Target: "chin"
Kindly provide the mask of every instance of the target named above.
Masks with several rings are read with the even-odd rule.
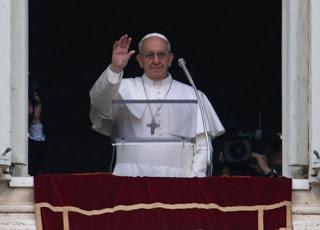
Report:
[[[162,73],[158,72],[156,73],[151,73],[148,75],[150,79],[155,80],[161,80],[167,77],[166,76],[165,74],[161,72]]]
[[[149,77],[150,79],[155,81],[159,80],[163,80],[165,77],[163,75],[159,76],[161,75],[157,76],[151,76]]]

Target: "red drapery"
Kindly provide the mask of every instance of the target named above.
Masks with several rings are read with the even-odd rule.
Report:
[[[291,180],[283,177],[277,178],[251,177],[218,177],[196,178],[162,178],[140,177],[121,177],[103,173],[93,174],[64,174],[35,176],[35,199],[37,228],[48,230],[68,229],[73,230],[83,229],[87,230],[112,229],[228,229],[268,229],[291,228]]]

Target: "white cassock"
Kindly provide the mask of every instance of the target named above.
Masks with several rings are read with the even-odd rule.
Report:
[[[189,143],[185,144],[179,143],[164,143],[142,144],[121,146],[117,146],[117,158],[113,174],[123,176],[142,176],[165,177],[205,177],[207,164],[207,147],[201,115],[201,113],[198,105],[196,111],[195,129],[196,139],[195,144]],[[117,99],[128,100],[160,100],[164,99],[169,100],[196,100],[196,96],[192,87],[183,83],[173,80],[170,74],[167,78],[160,81],[156,81],[150,80],[145,74],[141,77],[122,79],[123,73],[117,74],[111,71],[109,66],[95,83],[90,91],[91,105],[90,117],[92,124],[92,128],[96,131],[108,136],[112,136],[112,101]],[[176,115],[169,115],[164,105],[156,114],[156,108],[149,106],[145,105],[127,108],[127,113],[128,119],[125,125],[130,128],[130,132],[139,135],[154,137],[169,138],[173,136],[185,136],[180,133],[192,124],[184,123],[180,118],[174,120],[181,122],[180,128],[172,124],[168,118]],[[224,133],[224,129],[217,115],[208,99],[203,93],[199,91],[204,103],[209,136],[213,138]],[[161,126],[154,130],[154,134],[151,136],[151,129],[145,125],[151,120],[150,107],[157,122]]]

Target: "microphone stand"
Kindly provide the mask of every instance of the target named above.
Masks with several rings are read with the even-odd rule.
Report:
[[[194,90],[198,101],[202,119],[204,130],[207,146],[207,176],[211,176],[213,171],[211,149],[211,145],[209,142],[208,130],[207,125],[205,109],[203,101],[197,89],[189,72],[186,66],[186,63],[184,59],[183,58],[179,58],[178,60],[178,64],[183,70],[186,76]]]

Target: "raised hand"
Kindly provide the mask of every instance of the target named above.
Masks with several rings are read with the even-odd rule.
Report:
[[[112,71],[116,72],[118,73],[122,71],[127,64],[129,60],[131,57],[135,52],[134,50],[130,50],[129,52],[129,49],[131,42],[132,39],[126,34],[126,35],[121,36],[119,40],[115,42],[113,46],[112,57],[112,62],[110,67]]]

